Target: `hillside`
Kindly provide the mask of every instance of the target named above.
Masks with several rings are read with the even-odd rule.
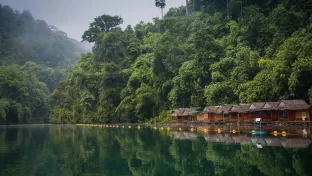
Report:
[[[59,31],[56,27],[49,25],[44,21],[34,19],[30,12],[26,11],[21,12],[15,11],[10,7],[0,5],[0,124],[31,123],[40,123],[48,121],[49,111],[47,100],[48,96],[55,88],[60,80],[65,78],[64,70],[69,68],[73,68],[74,63],[78,61],[81,53],[90,52],[86,45],[75,40],[67,37],[66,33]]]
[[[122,22],[122,18],[105,15],[96,18],[84,35],[85,41],[96,42],[92,54],[84,55],[76,66],[77,69],[71,72],[67,80],[61,82],[50,98],[49,102],[52,108],[51,119],[54,123],[118,122],[140,122],[152,120],[161,121],[169,120],[168,114],[173,108],[181,107],[230,104],[260,101],[277,101],[281,99],[302,99],[312,102],[312,19],[311,15],[312,3],[306,0],[282,0],[278,1],[266,0],[261,1],[251,0],[222,0],[218,1],[205,0],[201,1],[189,1],[188,8],[189,15],[186,15],[186,7],[173,8],[161,19],[155,18],[153,23],[141,23],[123,30],[118,27]]]

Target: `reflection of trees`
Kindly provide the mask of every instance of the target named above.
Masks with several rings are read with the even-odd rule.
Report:
[[[40,126],[16,129],[12,128],[0,129],[0,154],[2,159],[0,159],[0,175],[82,175],[86,174],[93,175],[190,175],[272,175],[276,176],[281,175],[311,175],[312,171],[309,165],[309,161],[311,157],[311,148],[304,150],[292,150],[279,147],[266,147],[260,150],[251,145],[237,145],[218,143],[208,143],[202,138],[195,140],[177,140],[170,136],[168,131],[159,131],[131,129],[109,129],[97,127],[76,127],[70,126]]]

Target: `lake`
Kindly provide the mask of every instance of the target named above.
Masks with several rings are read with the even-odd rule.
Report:
[[[109,176],[124,175],[150,176],[155,175],[163,176],[190,175],[204,176],[209,175],[268,175],[272,176],[287,175],[312,175],[312,166],[311,129],[307,127],[303,128],[277,127],[263,127],[264,136],[251,135],[254,126],[202,126],[198,127],[178,126],[148,127],[133,125],[129,129],[128,125],[115,125],[87,126],[65,125],[24,125],[20,126],[0,126],[0,176],[34,176],[97,175],[105,175]],[[261,144],[262,148],[257,148],[255,144]]]

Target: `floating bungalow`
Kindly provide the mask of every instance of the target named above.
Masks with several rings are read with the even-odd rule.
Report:
[[[171,114],[171,116],[176,117],[178,122],[188,122],[192,121],[203,122],[252,122],[256,118],[261,118],[263,122],[299,122],[310,121],[310,114],[311,106],[307,104],[304,100],[283,100],[279,102],[256,102],[249,104],[230,105],[218,106],[206,106],[202,111],[200,107],[181,108],[174,110]]]
[[[177,118],[177,122],[186,122],[195,121],[193,120],[197,121],[196,117],[197,118],[200,118],[201,114],[200,114],[202,111],[200,107],[192,107],[190,108],[180,108],[173,111],[170,115],[170,116],[175,117]]]
[[[248,104],[242,104],[238,105],[233,105],[231,109],[229,110],[231,119],[233,120],[237,119],[238,122],[246,122],[250,120],[247,112],[249,108],[252,105]]]

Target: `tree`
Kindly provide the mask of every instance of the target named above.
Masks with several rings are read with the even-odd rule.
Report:
[[[166,4],[165,0],[155,0],[155,6],[160,8],[161,10],[161,14],[163,19],[163,9],[165,8]]]
[[[82,37],[83,40],[81,41],[95,42],[100,34],[104,32],[108,32],[115,28],[121,24],[123,23],[123,19],[117,16],[103,15],[101,16],[99,16],[94,19],[94,22],[90,23],[89,28],[87,31],[85,31]]]

